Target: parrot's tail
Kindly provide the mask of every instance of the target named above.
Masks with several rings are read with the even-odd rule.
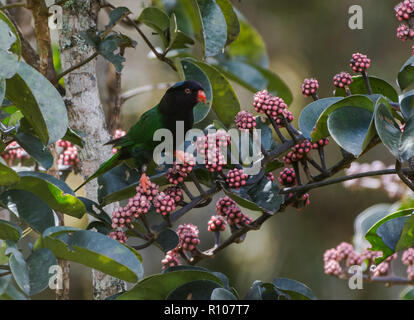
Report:
[[[121,163],[123,161],[120,159],[120,153],[118,152],[112,157],[101,165],[97,171],[78,187],[75,189],[75,193],[77,191],[86,184],[92,180],[98,177],[112,169]]]

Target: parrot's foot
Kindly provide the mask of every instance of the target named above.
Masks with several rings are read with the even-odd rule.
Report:
[[[143,174],[142,172],[140,179],[139,178],[140,185],[145,193],[146,193],[147,189],[151,187],[151,182],[149,178],[146,174],[145,171]]]

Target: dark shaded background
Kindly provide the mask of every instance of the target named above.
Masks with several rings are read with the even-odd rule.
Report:
[[[301,109],[312,101],[301,96],[300,85],[304,77],[316,77],[320,83],[320,97],[329,96],[333,89],[332,76],[341,71],[350,71],[348,62],[353,52],[364,52],[373,60],[370,74],[382,77],[394,85],[397,72],[411,53],[410,44],[403,43],[395,37],[398,22],[392,9],[399,1],[357,0],[250,0],[234,1],[235,5],[261,33],[268,47],[271,69],[282,77],[293,91],[295,99],[291,108],[297,118]],[[325,250],[352,239],[354,218],[362,211],[373,204],[391,201],[383,191],[349,191],[338,185],[313,191],[311,195],[311,206],[299,212],[292,208],[279,214],[266,223],[260,231],[249,233],[244,243],[232,246],[218,255],[214,260],[206,261],[200,265],[228,274],[231,284],[243,295],[254,280],[270,281],[276,276],[292,278],[306,283],[320,299],[397,299],[402,287],[386,288],[382,285],[365,285],[363,290],[355,291],[348,289],[347,282],[324,275],[322,256]],[[127,50],[127,61],[123,73],[123,89],[126,90],[144,85],[177,80],[176,76],[164,65],[154,60],[147,60],[148,49],[139,38],[137,50]],[[163,92],[156,91],[135,97],[123,105],[122,118],[124,129],[128,129],[136,120],[141,113],[157,103]],[[90,273],[88,269],[72,264],[72,298],[91,298]],[[202,231],[202,249],[208,248],[213,238],[205,232],[208,219],[215,211],[213,205],[193,212],[180,222],[196,222]],[[146,275],[159,272],[162,255],[158,249],[147,249],[142,251]],[[353,31],[348,28],[349,6],[360,4],[364,11],[364,29]],[[362,158],[362,162],[380,159],[391,165],[392,159],[384,148],[378,147]],[[251,109],[252,95],[235,85],[245,109]],[[143,6],[141,1],[113,1],[114,4],[125,5],[138,14]],[[332,145],[327,149],[332,162],[338,158],[337,148]],[[106,84],[103,79],[101,89],[103,100],[107,99]],[[101,63],[101,72],[106,73],[106,65]],[[105,24],[107,18],[104,14],[100,23]],[[257,213],[249,213],[254,218]],[[132,31],[131,36],[138,39]]]

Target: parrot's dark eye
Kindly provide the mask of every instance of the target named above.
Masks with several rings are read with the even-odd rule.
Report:
[[[187,88],[186,90],[185,88],[185,93],[188,94],[192,93],[191,92],[191,90]]]

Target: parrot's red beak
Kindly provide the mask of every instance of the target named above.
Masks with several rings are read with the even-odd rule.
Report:
[[[200,102],[206,103],[206,96],[204,91],[203,90],[199,90],[198,93],[197,101]]]

